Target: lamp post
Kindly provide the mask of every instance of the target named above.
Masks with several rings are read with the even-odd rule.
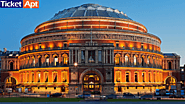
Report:
[[[74,63],[75,68],[75,70],[78,64],[77,62]],[[77,85],[75,86],[76,94],[77,96]]]

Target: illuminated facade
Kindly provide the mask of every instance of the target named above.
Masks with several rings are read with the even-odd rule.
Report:
[[[60,92],[72,95],[72,94],[81,93],[84,91],[99,91],[103,94],[110,94],[114,93],[121,94],[125,92],[138,93],[151,93],[157,88],[164,88],[164,86],[168,86],[175,84],[179,81],[178,75],[179,69],[180,58],[177,54],[162,53],[160,48],[161,42],[160,38],[154,35],[147,33],[147,30],[145,26],[132,20],[124,13],[116,9],[106,7],[96,4],[85,4],[78,7],[69,8],[59,12],[50,20],[38,25],[35,29],[35,33],[25,36],[21,41],[21,52],[10,52],[6,51],[2,52],[2,65],[1,63],[2,75],[1,81],[4,89],[9,87],[18,88],[22,88],[23,92],[27,87],[30,91],[39,93],[48,92]]]

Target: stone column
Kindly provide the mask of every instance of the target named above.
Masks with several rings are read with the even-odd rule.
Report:
[[[9,70],[9,66],[8,68],[9,64],[8,66],[8,60],[6,60],[7,65],[6,63],[7,70]]]
[[[114,50],[110,51],[112,52],[111,57],[112,55],[112,64],[114,64]]]
[[[59,55],[58,59],[59,63],[59,66],[63,65],[61,64],[62,60],[62,58],[61,54],[63,53],[59,52],[58,54]]]
[[[102,54],[103,58],[103,62],[105,65],[105,50],[101,50],[103,51],[103,56]]]
[[[49,61],[50,65],[49,63],[50,66],[54,64],[52,64],[53,61],[53,57],[51,52],[49,55]]]
[[[88,50],[85,50],[85,63],[88,63]]]
[[[167,64],[168,66],[167,61],[168,60],[164,60],[167,62],[165,62],[166,64],[166,68],[164,69],[168,69]]]
[[[75,48],[75,62],[77,62],[77,50]]]
[[[73,50],[70,51],[72,51],[71,54],[72,60],[71,64],[73,64],[74,61],[73,56]]]
[[[179,67],[179,62],[180,61],[176,60],[176,69],[180,68]]]
[[[95,63],[98,63],[98,49],[96,49],[95,52]]]
[[[138,55],[138,61],[139,59],[138,63],[139,61],[139,66],[143,66],[141,64],[141,54]]]
[[[46,61],[44,54],[42,54],[41,63],[43,64],[40,66],[45,66],[45,61],[46,63],[45,59]]]
[[[133,53],[130,53],[130,59],[131,57],[130,64],[132,67],[133,65]]]
[[[112,61],[111,56],[112,58],[111,54],[112,50],[110,48],[109,54],[110,64],[112,63],[111,59]]]
[[[124,66],[124,52],[122,52],[122,66]]]
[[[81,50],[78,50],[78,63],[81,63]]]
[[[71,62],[72,60],[71,55],[72,53],[70,49],[69,52],[69,64],[73,63]],[[63,59],[62,64],[63,66],[64,62],[63,57],[62,56],[62,61]]]
[[[106,63],[108,63],[108,50],[106,50]]]

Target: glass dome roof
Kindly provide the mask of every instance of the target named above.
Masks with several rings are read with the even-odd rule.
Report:
[[[49,20],[61,19],[60,18],[74,17],[78,17],[93,16],[106,17],[121,18],[131,20],[133,19],[130,18],[124,13],[123,12],[116,9],[115,9],[108,7],[102,6],[98,4],[84,4],[80,6],[79,6],[66,9],[65,9],[62,11],[60,11],[54,15],[54,17]]]

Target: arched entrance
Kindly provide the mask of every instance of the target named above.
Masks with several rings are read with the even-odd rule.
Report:
[[[167,77],[165,81],[167,89],[171,89],[171,86],[174,85],[175,87],[176,83],[176,79],[174,77],[170,76],[168,77]]]
[[[87,72],[89,73],[85,74],[82,80],[83,80],[83,91],[92,91],[90,92],[95,91],[100,91],[101,86],[100,82],[101,80],[99,75],[98,75],[94,72]]]
[[[10,77],[6,79],[5,84],[5,88],[12,88],[12,90],[15,90],[16,86],[16,79],[12,77]]]

